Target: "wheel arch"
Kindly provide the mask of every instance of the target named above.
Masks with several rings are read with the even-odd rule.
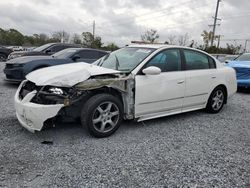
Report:
[[[225,84],[220,84],[215,87],[214,88],[210,93],[209,96],[210,97],[214,90],[218,88],[218,87],[222,87],[224,91],[226,96],[225,97],[225,102],[223,103],[227,104],[228,94],[228,90]]]
[[[121,91],[118,89],[111,87],[103,86],[105,87],[103,87],[93,90],[93,94],[91,95],[95,96],[93,95],[104,93],[114,95],[112,96],[116,97],[121,100],[121,101],[124,107],[123,97],[121,96],[123,96]]]

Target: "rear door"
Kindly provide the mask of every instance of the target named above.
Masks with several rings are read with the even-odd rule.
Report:
[[[143,68],[143,69],[151,66],[155,66],[161,69],[161,73],[157,75],[144,75],[143,73],[139,73],[135,78],[135,116],[141,118],[141,120],[168,115],[168,114],[181,112],[184,95],[185,87],[185,75],[182,69],[181,61],[181,57],[179,49],[168,49],[162,51],[153,57]]]
[[[194,50],[188,50],[184,49],[183,52],[184,59],[185,63],[185,67],[186,81],[185,98],[183,104],[183,111],[188,111],[194,109],[198,109],[203,108],[206,103],[211,91],[212,91],[215,86],[216,86],[218,77],[217,73],[217,69],[216,69],[214,60],[212,58],[205,54]]]

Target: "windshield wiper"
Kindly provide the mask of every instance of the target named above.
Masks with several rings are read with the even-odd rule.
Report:
[[[115,54],[116,63],[116,67],[115,65],[116,70],[118,70],[118,68],[120,65],[120,63],[116,55]]]

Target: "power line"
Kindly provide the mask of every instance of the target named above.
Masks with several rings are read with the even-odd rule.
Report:
[[[182,12],[183,14],[183,10],[180,11],[176,11],[170,14],[171,13],[165,14],[165,12],[163,11],[170,10],[171,12],[171,9],[185,5],[190,3],[194,3],[194,1],[188,1],[184,3],[183,2],[167,8],[161,9],[157,11],[151,12],[149,12],[145,14],[135,16],[128,19],[129,18],[117,20],[111,22],[109,21],[100,23],[100,25],[105,25],[103,26],[109,27],[115,25],[124,25],[125,23],[129,23],[134,21],[134,20],[138,18],[142,21],[144,20],[148,20],[161,17],[172,15],[172,14]],[[160,13],[164,15],[151,16],[154,15],[152,14],[157,14]],[[146,16],[150,16],[149,18],[144,18],[140,19],[141,17],[148,17]],[[204,6],[208,4],[206,4],[204,5],[196,8],[199,8]],[[194,9],[194,7],[191,8]],[[115,22],[118,21],[117,23]]]

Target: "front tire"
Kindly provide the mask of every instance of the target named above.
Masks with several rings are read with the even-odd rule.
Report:
[[[7,57],[5,54],[1,53],[0,54],[0,62],[2,62],[6,61]]]
[[[81,121],[82,125],[86,127],[90,134],[95,137],[107,137],[114,133],[119,127],[121,123],[122,119],[123,110],[123,106],[120,100],[116,97],[112,95],[106,94],[97,94],[89,99],[83,107],[81,114]]]
[[[210,96],[206,107],[206,111],[210,113],[216,113],[220,112],[224,105],[226,100],[226,92],[224,88],[219,86],[220,87],[216,87],[213,91]]]

